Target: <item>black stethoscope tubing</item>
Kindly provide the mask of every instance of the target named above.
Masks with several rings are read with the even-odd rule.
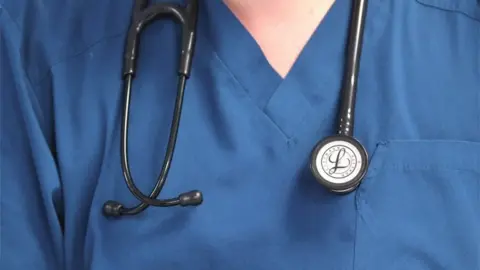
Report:
[[[355,108],[361,56],[362,52],[363,38],[368,2],[367,0],[353,0],[346,53],[346,60],[340,100],[340,108],[338,113],[337,134],[323,139],[314,148],[311,155],[310,168],[316,180],[332,192],[342,194],[346,194],[356,189],[365,175],[368,167],[368,156],[366,151],[362,144],[357,140],[353,136],[355,117]],[[329,177],[321,165],[316,162],[323,155],[328,157],[328,150],[337,146],[345,147],[342,149],[349,149],[351,156],[356,162],[355,170],[350,174],[346,180],[342,182],[336,181],[335,177]]]
[[[123,74],[124,96],[123,118],[121,129],[121,162],[124,179],[129,190],[141,203],[133,207],[128,208],[116,201],[107,201],[103,207],[104,216],[115,217],[126,215],[136,215],[150,206],[166,207],[173,206],[195,206],[203,203],[203,197],[201,192],[197,190],[182,193],[178,197],[161,200],[157,198],[165,184],[173,157],[180,121],[186,83],[190,74],[196,39],[196,28],[198,12],[198,0],[191,0],[184,6],[172,4],[158,3],[149,5],[147,0],[136,0],[134,6],[132,20],[128,31],[124,56]],[[142,193],[135,184],[130,169],[128,157],[128,133],[132,83],[135,76],[139,48],[140,36],[143,30],[152,22],[169,16],[182,26],[181,54],[179,64],[177,88],[177,93],[166,153],[160,174],[154,187],[149,196]],[[357,85],[367,4],[367,0],[353,0],[347,50],[347,56],[341,93],[341,100],[338,123],[338,134],[326,138],[317,144],[311,155],[311,170],[317,181],[333,192],[340,193],[348,193],[355,189],[365,174],[367,165],[367,155],[364,148],[353,136],[354,116]],[[335,146],[337,142],[347,146],[357,165],[360,164],[360,170],[354,168],[353,172],[359,171],[353,180],[341,184],[329,181],[329,176],[324,173],[326,169],[321,169],[318,160],[322,160],[325,165],[325,157],[319,156],[327,154],[331,161],[334,156]],[[340,152],[335,161],[339,162]]]
[[[358,78],[363,41],[363,34],[365,25],[365,21],[367,4],[367,0],[362,0],[358,1],[353,1],[352,15],[347,46],[347,57],[345,67],[345,72],[343,81],[341,101],[338,124],[339,128],[337,133],[347,136],[353,136],[354,116]]]

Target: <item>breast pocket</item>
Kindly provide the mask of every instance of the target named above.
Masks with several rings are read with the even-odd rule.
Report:
[[[367,176],[356,194],[357,214],[357,235],[355,247],[355,269],[370,270],[403,270],[480,269],[480,143],[457,141],[391,141],[379,144],[373,156]]]

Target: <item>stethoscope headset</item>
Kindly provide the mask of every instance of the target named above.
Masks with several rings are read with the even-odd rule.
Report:
[[[104,216],[113,217],[139,214],[149,206],[165,207],[176,206],[198,206],[204,201],[201,191],[194,190],[180,194],[176,198],[164,199],[157,199],[165,183],[171,165],[178,132],[186,82],[190,75],[196,39],[196,30],[198,10],[198,0],[189,0],[186,6],[162,3],[148,4],[148,0],[136,0],[133,9],[133,14],[127,36],[124,57],[123,72],[124,96],[123,119],[121,129],[121,162],[124,179],[129,190],[141,203],[129,209],[117,201],[107,201],[103,207]],[[181,52],[178,71],[177,94],[165,158],[157,182],[149,196],[142,193],[135,184],[131,175],[128,157],[128,138],[129,116],[132,84],[136,71],[136,64],[139,48],[140,36],[147,26],[154,21],[166,17],[170,17],[182,26]],[[325,138],[316,145],[311,153],[310,168],[316,180],[333,193],[346,194],[356,190],[366,173],[368,165],[368,155],[361,143],[353,137],[356,93],[367,5],[367,0],[353,0],[350,22],[345,68],[341,93],[341,102],[338,117],[338,127],[337,134]]]

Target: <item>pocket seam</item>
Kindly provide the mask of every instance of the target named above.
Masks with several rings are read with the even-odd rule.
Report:
[[[455,0],[457,1],[451,0],[415,0],[417,3],[426,7],[442,10],[447,12],[451,12],[466,16],[467,17],[480,23],[480,4],[474,0]],[[471,1],[471,5],[469,2],[466,1]]]
[[[390,169],[402,171],[439,171],[443,170],[469,172],[475,173],[480,175],[480,152],[475,152],[475,148],[480,150],[480,142],[456,140],[388,140],[378,142],[373,151],[368,168],[367,174],[359,188],[360,196],[363,191],[362,186],[366,188],[371,185],[375,184],[378,173],[385,169]],[[456,163],[450,166],[444,162],[436,161],[430,162],[429,164],[417,167],[414,163],[405,161],[405,156],[396,158],[398,159],[391,162],[387,162],[389,153],[395,153],[398,149],[399,144],[405,144],[404,148],[411,146],[412,148],[417,149],[422,146],[426,149],[435,149],[439,146],[454,146],[457,152],[467,147],[463,144],[476,147],[468,153],[477,158],[470,164],[464,166],[460,166]],[[479,163],[479,166],[475,166],[475,162]],[[432,144],[427,146],[426,144]]]
[[[452,171],[458,171],[479,173],[478,171],[474,169],[464,168],[458,168],[454,166],[450,167],[446,166],[433,166],[415,167],[410,165],[412,164],[399,164],[401,163],[395,164],[396,163],[387,165],[385,165],[377,168],[380,169],[392,169],[404,171],[408,172],[411,171],[441,171],[445,170]]]

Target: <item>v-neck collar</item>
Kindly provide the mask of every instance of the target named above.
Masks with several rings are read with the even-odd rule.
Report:
[[[339,79],[333,75],[337,69],[331,65],[343,64],[338,61],[344,49],[349,17],[350,5],[349,0],[336,0],[303,49],[287,75],[284,79],[272,68],[256,41],[238,19],[222,1],[205,1],[203,10],[201,15],[207,17],[208,38],[217,54],[235,78],[250,96],[260,107],[264,107],[275,90],[292,77],[299,76],[305,80],[306,85],[314,84],[319,80]]]

